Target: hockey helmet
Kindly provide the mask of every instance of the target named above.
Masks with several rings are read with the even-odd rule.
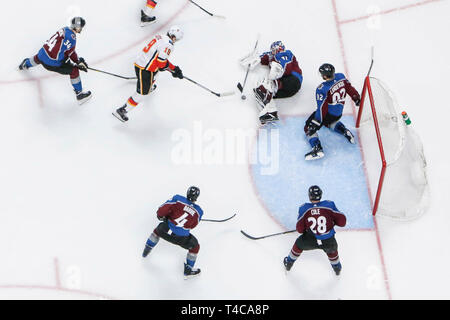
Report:
[[[188,188],[187,193],[187,199],[192,202],[195,202],[200,194],[200,190],[199,188],[195,186],[192,186]]]
[[[319,68],[319,73],[321,74],[322,78],[333,79],[334,79],[335,71],[335,69],[333,65],[328,63],[323,63]]]
[[[285,50],[285,47],[282,41],[276,41],[272,43],[270,47],[272,54],[274,54],[274,55],[279,52],[281,52]]]
[[[75,17],[71,19],[71,24],[70,28],[77,31],[77,32],[81,32],[84,27],[86,23],[85,19],[84,19],[81,17]]]
[[[174,41],[178,41],[182,39],[184,35],[183,31],[177,26],[171,26],[167,32],[167,36],[171,37],[169,38],[174,38]]]
[[[308,191],[310,201],[320,201],[322,196],[322,191],[319,186],[315,185],[314,185],[310,187]]]

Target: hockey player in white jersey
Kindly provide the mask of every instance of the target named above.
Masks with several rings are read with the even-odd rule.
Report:
[[[173,26],[167,31],[166,35],[155,35],[151,41],[143,49],[138,56],[134,64],[137,78],[137,83],[136,92],[128,98],[127,102],[112,114],[122,122],[128,121],[128,112],[136,107],[143,99],[147,95],[156,89],[155,78],[156,74],[160,71],[170,71],[175,78],[183,79],[183,75],[181,69],[170,62],[169,57],[174,48],[174,43],[183,38],[183,31],[177,26]]]

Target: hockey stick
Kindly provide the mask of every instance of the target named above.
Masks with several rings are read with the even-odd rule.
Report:
[[[250,65],[252,64],[248,64],[246,73],[245,78],[242,86],[240,82],[237,85],[237,87],[241,93],[241,99],[244,100],[246,99],[246,97],[243,93],[243,92],[247,79],[250,69]],[[256,51],[257,46],[259,41],[259,34],[253,51],[249,56],[255,53]]]
[[[89,67],[87,67],[87,69],[98,72],[103,73],[110,75],[127,80],[135,80],[138,78],[136,77],[126,77],[119,75],[115,74],[100,70]]]
[[[215,222],[224,222],[229,220],[236,216],[236,214],[233,215],[225,219],[220,220],[208,219],[203,219],[200,221]]]
[[[296,232],[296,229],[292,230],[291,230],[283,232],[276,233],[263,236],[257,237],[252,236],[248,234],[242,230],[241,231],[242,234],[248,238],[252,240],[257,240],[274,236],[286,234]]]
[[[185,76],[183,76],[183,78],[193,83],[202,88],[219,97],[226,96],[234,95],[234,92],[217,93],[209,89],[193,80]]]
[[[212,13],[206,10],[196,3],[194,1],[190,0],[189,0],[190,2],[205,12],[211,16],[218,17],[216,18],[221,18],[225,19],[225,17],[224,16],[212,14]]]

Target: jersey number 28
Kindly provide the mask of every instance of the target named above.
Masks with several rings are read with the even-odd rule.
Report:
[[[317,219],[313,217],[310,217],[306,220],[312,224],[310,228],[315,234],[317,233],[322,234],[326,232],[327,230],[327,222],[326,217],[322,216],[319,216]]]

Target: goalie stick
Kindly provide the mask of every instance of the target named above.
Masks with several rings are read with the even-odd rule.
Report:
[[[257,237],[253,236],[252,236],[248,234],[242,230],[240,231],[243,235],[252,240],[257,240],[266,238],[274,236],[286,234],[296,232],[296,229],[292,230],[291,230],[283,232],[275,233],[262,236]]]
[[[194,2],[195,1],[189,0],[190,2],[202,10],[209,15],[214,17],[221,18],[225,19],[225,17],[221,15],[216,15],[206,10],[196,3]]]
[[[236,212],[235,214],[227,218],[221,220],[209,219],[203,219],[200,221],[213,222],[224,222],[229,220],[236,216]]]
[[[245,78],[242,86],[240,82],[237,85],[237,87],[241,93],[241,99],[244,100],[246,99],[246,97],[243,92],[247,79],[250,69],[250,64],[248,64],[246,73]],[[247,57],[248,57],[254,54],[256,51],[259,40],[259,34],[256,43],[254,49],[251,54],[248,55]]]

